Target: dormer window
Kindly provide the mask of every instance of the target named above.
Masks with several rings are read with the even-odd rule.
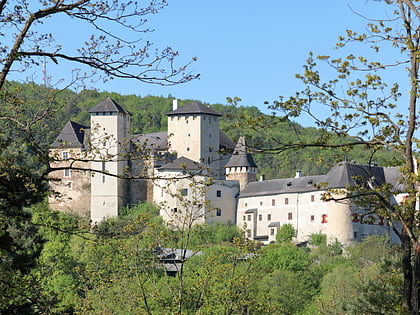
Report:
[[[63,160],[65,160],[69,159],[69,152],[63,152],[62,154]]]

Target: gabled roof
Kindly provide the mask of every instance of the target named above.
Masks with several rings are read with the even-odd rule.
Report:
[[[375,186],[379,186],[385,183],[393,184],[397,189],[399,173],[398,168],[392,167],[387,168],[382,167],[342,162],[335,165],[326,175],[307,176],[292,178],[269,180],[249,183],[241,193],[239,197],[245,197],[301,192],[318,190],[316,184],[324,184],[322,189],[333,188],[344,188],[365,183],[370,179]]]
[[[172,162],[164,165],[157,170],[187,170],[185,171],[192,170],[203,170],[207,167],[203,165],[185,157],[182,157],[178,158]]]
[[[57,137],[55,141],[53,142],[52,147],[56,148],[60,147],[65,148],[81,148],[85,147],[85,141],[86,141],[85,137],[86,133],[89,129],[89,128],[77,123],[70,121],[68,121],[61,132]]]
[[[132,137],[132,141],[136,144],[145,148],[146,149],[162,150],[166,150],[167,148],[167,131],[159,131],[161,132],[156,132],[152,133],[135,135]]]
[[[252,167],[257,168],[257,166],[255,162],[252,157],[252,155],[247,152],[247,147],[246,142],[244,137],[240,137],[232,155],[229,161],[225,166],[225,168],[230,167]]]
[[[130,115],[131,114],[109,97],[107,97],[94,107],[87,112],[92,113],[103,112],[101,113],[108,112],[117,112],[126,114]]]
[[[194,101],[184,106],[182,106],[170,112],[166,113],[167,116],[181,115],[202,114],[216,116],[221,116],[223,115],[219,113],[213,109],[208,106],[202,104],[202,103],[195,101]]]
[[[164,150],[168,148],[167,141],[168,140],[167,131],[162,131],[158,132],[144,134],[132,135],[132,141],[140,145],[145,145],[149,149],[153,149]],[[235,147],[235,143],[219,128],[219,147],[222,148],[232,149]]]

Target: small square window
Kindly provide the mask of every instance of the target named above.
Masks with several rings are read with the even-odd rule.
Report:
[[[315,221],[315,216],[313,215],[310,216],[310,221],[313,222]]]
[[[177,210],[177,208],[173,208],[173,212],[175,213],[179,212]]]
[[[187,196],[188,194],[188,189],[185,188],[181,190],[181,196]]]
[[[216,193],[216,197],[221,197],[222,195],[222,194],[221,190],[217,190]]]
[[[259,214],[259,221],[262,221],[262,214]]]
[[[271,221],[271,214],[268,214],[267,216],[267,220],[270,221]]]
[[[247,207],[249,205],[246,203],[244,203],[244,206]]]
[[[221,216],[222,215],[222,211],[219,207],[217,210],[216,208],[216,216]]]
[[[69,153],[68,152],[64,152],[62,153],[63,159],[63,160],[67,160],[69,157]]]
[[[292,220],[293,218],[293,214],[294,213],[290,212],[288,214],[288,220]]]

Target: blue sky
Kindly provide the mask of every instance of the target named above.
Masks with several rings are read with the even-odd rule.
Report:
[[[243,0],[174,0],[169,2],[169,6],[157,14],[150,16],[147,26],[156,30],[144,37],[155,43],[157,47],[171,46],[180,53],[179,63],[198,57],[198,61],[191,65],[191,71],[201,74],[199,80],[177,86],[167,87],[144,84],[133,81],[117,79],[104,84],[98,83],[91,85],[101,91],[111,91],[123,94],[133,94],[141,96],[152,95],[164,96],[171,95],[180,99],[194,99],[209,103],[219,103],[226,104],[226,97],[238,96],[242,99],[241,105],[258,107],[263,111],[266,107],[263,102],[276,100],[280,95],[287,96],[303,88],[299,81],[293,76],[301,71],[310,50],[317,54],[327,54],[336,53],[333,48],[338,36],[343,34],[346,29],[362,29],[365,22],[362,18],[354,13],[350,8],[369,17],[377,17],[385,11],[378,2],[363,0],[310,0],[290,1],[268,0],[255,1]],[[63,44],[70,44],[77,39],[78,32],[84,31],[56,21],[55,28],[66,39]],[[58,71],[48,62],[47,67],[48,75],[55,76],[70,70],[60,66]]]

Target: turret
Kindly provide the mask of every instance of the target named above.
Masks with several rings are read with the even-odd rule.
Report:
[[[247,147],[246,142],[244,137],[240,137],[232,155],[229,161],[225,166],[226,170],[226,176],[227,180],[235,180],[239,181],[240,186],[240,190],[247,186],[251,182],[256,181],[257,166],[251,155],[247,151]]]

